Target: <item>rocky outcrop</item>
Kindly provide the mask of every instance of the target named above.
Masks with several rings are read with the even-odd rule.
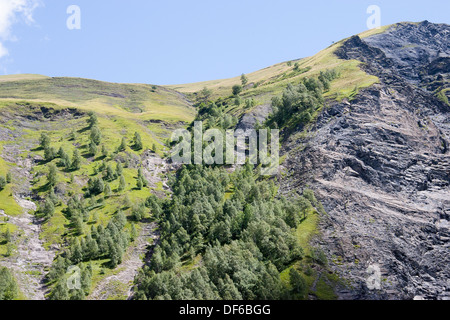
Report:
[[[264,105],[259,105],[254,108],[242,116],[236,128],[245,131],[249,129],[254,129],[256,124],[262,124],[265,122],[269,115],[272,111],[272,106],[269,104],[262,104]]]
[[[436,97],[436,89],[429,85],[439,80],[445,86],[449,78],[450,26],[424,22],[419,24],[399,24],[380,34],[364,39],[353,37],[346,41],[335,53],[342,59],[356,59],[362,62],[361,69],[380,78],[380,83],[361,91],[353,100],[333,103],[321,114],[309,138],[296,138],[294,134],[284,147],[287,157],[283,167],[288,168],[288,176],[281,181],[283,192],[301,189],[307,184],[315,190],[328,213],[321,221],[321,236],[315,240],[327,253],[331,268],[351,283],[337,294],[343,299],[450,299],[450,154],[449,150],[450,124],[450,107]],[[369,266],[380,267],[379,289],[373,289],[367,282],[370,275],[367,271]]]

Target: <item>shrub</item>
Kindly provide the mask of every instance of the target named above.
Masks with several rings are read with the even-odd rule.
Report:
[[[235,85],[232,87],[232,91],[233,95],[237,96],[238,95],[242,92],[243,89],[241,85]]]

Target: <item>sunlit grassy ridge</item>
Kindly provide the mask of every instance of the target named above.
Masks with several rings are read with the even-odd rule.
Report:
[[[25,100],[37,102],[51,102],[62,106],[75,107],[85,110],[89,110],[104,114],[115,115],[129,118],[148,117],[152,119],[172,122],[183,121],[189,122],[194,117],[194,112],[184,97],[175,91],[162,87],[143,84],[118,84],[78,78],[50,78],[42,76],[17,75],[0,77],[0,100]]]
[[[289,83],[293,84],[298,83],[305,77],[314,77],[318,76],[320,72],[329,69],[335,69],[339,71],[341,75],[339,79],[332,82],[331,89],[326,93],[325,97],[339,100],[343,98],[350,97],[357,93],[360,89],[371,86],[379,80],[375,77],[367,74],[359,68],[361,62],[354,60],[347,61],[339,59],[334,53],[342,44],[347,39],[343,39],[311,57],[280,63],[246,75],[249,84],[247,89],[240,94],[243,99],[250,98],[254,98],[258,104],[270,103],[272,96],[279,96]],[[212,99],[229,97],[232,93],[232,86],[241,84],[240,75],[233,78],[178,85],[171,85],[167,87],[192,96],[196,93],[200,92],[205,87],[213,92]],[[358,35],[362,38],[368,37],[388,30],[393,25],[389,25],[376,29],[368,30]],[[233,113],[241,113],[240,108],[234,108]]]

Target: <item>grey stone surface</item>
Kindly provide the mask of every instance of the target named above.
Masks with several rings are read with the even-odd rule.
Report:
[[[333,103],[322,113],[308,138],[292,138],[283,146],[287,157],[283,166],[288,169],[287,176],[281,181],[283,193],[300,190],[307,185],[313,188],[328,213],[320,222],[321,236],[314,241],[326,252],[333,270],[350,281],[350,286],[337,293],[341,299],[450,299],[450,154],[448,146],[450,139],[450,107],[438,99],[429,83],[440,78],[444,86],[449,77],[449,60],[445,58],[450,54],[449,38],[450,26],[424,22],[419,24],[401,24],[381,34],[362,40],[358,37],[351,37],[336,53],[340,58],[361,60],[364,71],[379,77],[380,83],[361,91],[353,100]],[[369,290],[366,281],[369,276],[366,269],[371,265],[378,265],[381,270],[381,290]]]

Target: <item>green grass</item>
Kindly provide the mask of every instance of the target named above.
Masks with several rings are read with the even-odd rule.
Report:
[[[16,225],[6,222],[4,222],[4,217],[0,219],[0,257],[4,256],[7,252],[7,244],[3,237],[8,229],[12,236],[19,231],[20,231],[18,227]]]
[[[322,273],[319,278],[316,284],[316,290],[312,292],[312,293],[316,295],[319,300],[335,300],[338,298],[336,294],[333,289],[339,281],[335,276],[331,275],[328,273]]]
[[[12,189],[11,184],[9,184],[1,191],[0,192],[0,210],[4,211],[6,215],[13,216],[17,216],[23,213],[23,209],[18,205],[14,198],[12,194]]]
[[[52,245],[64,245],[64,236],[67,231],[65,227],[69,222],[63,215],[61,212],[61,208],[58,208],[54,215],[46,224],[42,226],[42,231],[39,237],[44,240],[44,247],[47,251]]]
[[[328,271],[328,268],[323,266],[317,266],[310,256],[312,248],[310,244],[311,238],[319,234],[318,225],[320,217],[315,211],[314,209],[311,209],[306,219],[302,221],[295,231],[295,233],[299,243],[303,249],[305,255],[303,259],[292,263],[293,264],[280,273],[280,278],[282,282],[287,289],[292,289],[290,283],[290,271],[293,267],[302,275],[306,282],[308,290],[305,294],[305,296],[295,296],[296,299],[307,299],[309,295],[313,295],[320,300],[333,300],[337,299],[334,289],[340,282],[339,278],[334,274]],[[315,265],[315,268],[310,268]]]
[[[124,284],[119,281],[111,281],[109,284],[110,290],[112,290],[114,294],[110,295],[107,299],[108,300],[127,300],[128,296],[128,285]]]
[[[0,210],[3,210],[7,215],[14,216],[20,215],[23,211],[21,207],[17,203],[14,198],[12,194],[12,184],[7,184],[5,188],[0,191]],[[0,176],[6,177],[4,176],[8,173],[13,164],[7,163],[1,156],[0,158]],[[0,141],[0,155],[2,154],[3,150],[3,145],[7,142],[3,141]]]
[[[298,241],[300,245],[304,250],[306,256],[310,255],[310,245],[309,243],[312,237],[318,234],[318,230],[317,228],[320,217],[315,211],[311,211],[313,212],[309,212],[307,218],[298,226],[296,230],[296,234]]]
[[[0,89],[0,99],[15,99],[53,102],[60,105],[75,106],[80,108],[122,114],[129,113],[143,113],[155,116],[164,115],[171,119],[175,115],[184,117],[183,113],[189,112],[189,105],[175,92],[166,88],[160,87],[153,88],[151,85],[139,84],[122,84],[105,82],[93,80],[76,78],[53,78],[37,77],[33,79],[16,77],[17,78],[3,79]]]
[[[53,78],[37,77],[31,78],[17,76],[13,78],[4,78],[0,87],[0,99],[12,100],[14,99],[38,102],[50,102],[64,106],[75,107],[86,110],[93,110],[106,114],[124,116],[128,114],[143,116],[149,116],[153,119],[172,121],[189,121],[194,112],[182,97],[174,91],[163,87],[158,87],[154,90],[152,85],[138,84],[122,84],[103,82],[94,80],[74,78]]]
[[[450,88],[445,89],[441,90],[440,90],[437,95],[437,96],[440,100],[448,105],[450,105],[450,103],[446,94],[446,93],[450,91]]]

